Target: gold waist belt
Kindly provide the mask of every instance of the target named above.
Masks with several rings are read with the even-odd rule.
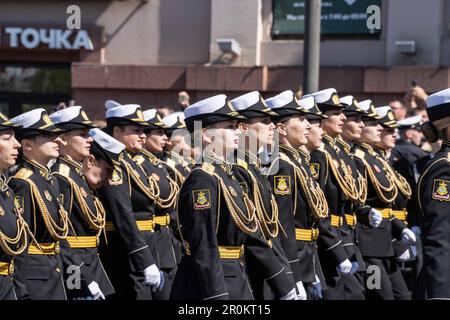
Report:
[[[96,236],[77,236],[79,237],[72,236],[68,236],[66,239],[68,242],[71,248],[94,248],[98,246],[98,237]]]
[[[316,241],[319,235],[319,229],[314,228],[312,229],[304,229],[296,228],[295,230],[296,236],[296,240],[305,241]]]
[[[28,254],[33,255],[55,255],[59,254],[60,250],[59,244],[60,243],[57,242],[53,243],[40,243],[39,246],[43,249],[41,250],[36,243],[31,243],[28,249]]]

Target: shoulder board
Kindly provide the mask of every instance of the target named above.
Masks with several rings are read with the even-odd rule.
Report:
[[[30,178],[33,174],[33,171],[29,169],[25,168],[21,168],[14,176],[14,178],[22,179],[26,179]]]
[[[365,157],[365,152],[359,149],[356,149],[354,153],[355,156],[361,159],[364,159]]]
[[[60,163],[58,171],[58,173],[66,177],[68,177],[70,173],[70,167],[65,164],[61,163]]]
[[[292,162],[290,158],[285,154],[284,153],[280,153],[280,157],[281,159],[290,163]]]
[[[141,155],[137,155],[133,157],[133,161],[134,161],[139,165],[141,165],[145,160],[143,156]]]
[[[215,171],[215,167],[212,164],[204,162],[201,167],[201,169],[211,175],[213,175],[214,171]]]
[[[246,170],[248,170],[248,165],[246,161],[245,163],[245,161],[241,159],[237,159],[237,164],[241,167],[242,167]]]
[[[165,162],[166,162],[166,163],[169,167],[174,168],[176,167],[176,165],[175,161],[169,158],[167,158]]]

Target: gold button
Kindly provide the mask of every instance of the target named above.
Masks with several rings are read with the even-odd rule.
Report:
[[[54,249],[55,253],[55,254],[59,254],[60,253],[60,249],[59,242],[56,242],[55,245]]]
[[[14,272],[14,261],[11,261],[9,265],[9,269],[8,271],[10,276],[12,276]]]

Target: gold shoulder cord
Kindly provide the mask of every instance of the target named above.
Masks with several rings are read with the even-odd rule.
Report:
[[[174,204],[176,199],[176,195],[179,191],[179,187],[177,183],[167,175],[165,176],[168,180],[170,187],[170,193],[168,197],[164,199],[160,197],[160,189],[156,180],[151,174],[148,178],[149,184],[152,190],[156,190],[153,193],[155,198],[153,199],[158,207],[162,209],[171,208]],[[147,156],[149,161],[155,166],[163,162],[162,161],[153,156],[153,155],[145,150],[141,150],[142,153]],[[145,170],[143,169],[141,164],[137,163],[138,167],[139,165],[145,174]],[[132,170],[133,174],[135,172]],[[144,160],[145,162],[145,157]]]
[[[105,226],[105,210],[102,204],[97,197],[93,196],[95,208],[96,208],[96,213],[92,212],[83,196],[80,188],[71,177],[66,176],[64,177],[68,180],[74,191],[76,200],[80,206],[82,213],[86,220],[86,221],[91,228],[99,232],[97,235],[99,235],[101,231]]]
[[[364,204],[367,199],[367,193],[368,189],[367,184],[367,179],[364,177],[358,172],[358,177],[357,181],[358,183],[358,187],[357,189],[359,190],[358,195],[358,201],[362,204]]]
[[[231,194],[222,178],[216,173],[211,173],[219,180],[219,195],[222,190],[222,192],[228,209],[232,218],[240,230],[247,234],[254,233],[258,228],[258,221],[254,204],[250,200],[245,192],[242,193],[244,202],[246,209],[246,213],[242,212],[242,211],[233,199]]]
[[[68,233],[69,220],[68,213],[64,209],[60,203],[58,203],[59,208],[58,212],[60,217],[62,221],[62,226],[59,226],[53,219],[50,214],[46,205],[39,192],[38,188],[34,182],[30,179],[26,179],[30,186],[32,197],[32,201],[36,201],[41,213],[43,219],[48,231],[52,237],[56,240],[62,240],[66,238]]]
[[[170,187],[170,192],[169,196],[165,199],[158,197],[155,201],[155,202],[159,208],[168,208],[173,206],[176,199],[176,196],[179,190],[179,187],[177,183],[167,175],[166,177],[168,180]]]
[[[386,203],[391,203],[395,200],[396,196],[397,198],[398,190],[395,183],[391,173],[390,172],[386,172],[386,177],[390,185],[386,187],[381,184],[376,177],[369,163],[364,159],[359,158],[363,161],[363,162],[370,179],[376,191],[376,192],[381,200]],[[390,198],[386,196],[385,197],[385,193],[390,193],[388,192],[392,192],[392,196]]]
[[[341,189],[347,198],[353,201],[359,200],[359,195],[355,180],[349,171],[342,159],[340,159],[340,167],[344,173],[344,178],[340,173],[334,161],[329,153],[325,150],[324,152],[330,167]]]
[[[153,177],[149,177],[150,182],[150,188],[149,188],[142,182],[140,178],[131,166],[132,165],[128,164],[125,160],[120,161],[124,164],[124,165],[128,174],[146,196],[150,199],[154,201],[156,201],[159,196],[159,188],[157,187],[157,183],[154,179]],[[155,184],[158,189],[155,190]]]
[[[278,211],[278,207],[274,198],[272,194],[270,200],[272,212],[272,217],[266,211],[259,186],[255,176],[251,173],[253,172],[247,171],[251,178],[253,187],[253,198],[255,206],[257,216],[260,222],[260,225],[264,234],[268,239],[277,237],[279,231],[278,224],[278,217],[279,213]]]
[[[384,163],[385,167],[387,168],[391,175],[395,184],[400,191],[406,198],[411,199],[412,191],[410,185],[406,179],[400,174],[395,170],[392,167],[386,160],[379,157],[380,161]]]
[[[16,217],[17,219],[16,223],[17,229],[17,233],[15,237],[11,238],[7,236],[0,230],[0,246],[5,253],[11,256],[15,256],[20,254],[26,249],[28,245],[27,236],[27,226],[25,221],[21,215],[16,213]],[[19,242],[21,244],[18,246]]]
[[[282,159],[292,164],[295,171],[296,181],[298,177],[298,180],[303,191],[309,207],[312,213],[312,216],[316,219],[327,218],[329,209],[326,199],[325,195],[319,184],[315,181],[313,177],[309,175],[300,163],[297,165],[291,161],[288,157],[282,154]]]

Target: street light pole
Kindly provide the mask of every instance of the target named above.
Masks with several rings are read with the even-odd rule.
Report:
[[[320,56],[320,51],[321,7],[321,0],[305,0],[305,33],[304,46],[303,75],[303,94],[311,93],[319,90],[319,78]]]

